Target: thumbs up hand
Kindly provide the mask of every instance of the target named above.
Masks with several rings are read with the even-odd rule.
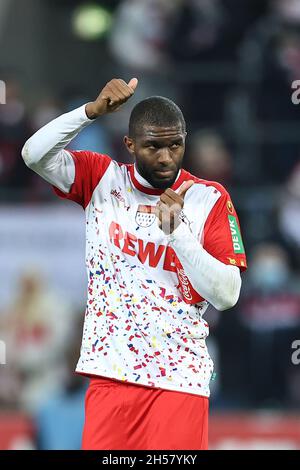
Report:
[[[190,187],[194,184],[194,181],[190,180],[183,183],[179,189],[177,193],[170,188],[167,189],[160,197],[160,201],[157,203],[155,212],[158,219],[159,227],[163,230],[165,234],[169,234],[173,232],[178,226],[181,222],[179,216],[184,204],[184,200],[186,193]]]
[[[102,115],[112,112],[117,111],[134,93],[136,89],[138,84],[138,80],[136,78],[132,78],[128,84],[122,79],[113,79],[107,83],[98,96],[94,102],[91,102],[86,105],[86,114],[90,119],[94,119]]]

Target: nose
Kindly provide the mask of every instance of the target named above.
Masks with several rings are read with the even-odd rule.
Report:
[[[171,162],[172,162],[171,153],[170,149],[168,147],[164,147],[158,150],[158,158],[157,160],[160,164],[167,165]]]

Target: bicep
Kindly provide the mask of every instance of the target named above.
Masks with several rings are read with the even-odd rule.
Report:
[[[246,269],[247,264],[244,247],[240,230],[240,226],[237,214],[229,196],[228,193],[224,193],[217,202],[211,211],[205,223],[203,237],[203,247],[214,257],[225,264],[239,267],[242,271]]]
[[[36,163],[31,165],[31,169],[33,170],[49,183],[65,193],[69,193],[72,185],[75,179],[75,165],[74,160],[72,156],[67,150],[62,150],[54,155],[49,154],[45,156]]]

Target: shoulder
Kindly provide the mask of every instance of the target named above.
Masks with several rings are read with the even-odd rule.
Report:
[[[93,164],[94,163],[100,163],[104,161],[108,162],[109,164],[112,160],[113,161],[111,157],[105,154],[87,150],[74,150],[68,149],[67,151],[69,152],[75,161],[86,162]]]
[[[219,182],[202,179],[194,175],[183,169],[182,170],[184,178],[184,181],[193,180],[195,184],[194,185],[193,187],[195,191],[200,190],[207,192],[214,193],[227,198],[230,197],[228,192],[226,188],[221,184]]]

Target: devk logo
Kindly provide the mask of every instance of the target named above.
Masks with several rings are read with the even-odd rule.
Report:
[[[6,104],[6,86],[4,81],[0,80],[0,104]]]
[[[291,359],[293,364],[295,365],[299,365],[300,363],[300,340],[294,340],[292,344],[291,348],[296,350],[292,353]]]

